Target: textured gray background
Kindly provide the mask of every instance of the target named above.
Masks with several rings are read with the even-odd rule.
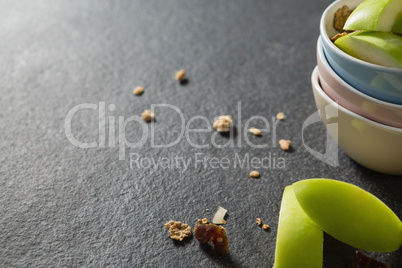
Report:
[[[326,177],[354,183],[378,196],[398,214],[402,215],[401,178],[376,173],[359,166],[339,150],[339,167],[332,167],[311,156],[302,145],[302,123],[316,111],[310,86],[310,76],[316,62],[315,51],[320,14],[331,1],[255,0],[251,1],[183,0],[161,1],[0,1],[0,215],[0,267],[271,267],[273,263],[279,209],[283,188],[296,181],[312,177]],[[235,142],[241,141],[241,147],[215,148],[211,145],[211,133],[190,133],[191,141],[201,144],[210,144],[209,148],[195,149],[184,139],[171,148],[151,148],[150,138],[141,148],[126,148],[126,160],[119,160],[118,148],[109,146],[89,149],[77,148],[67,140],[63,122],[70,109],[81,103],[115,104],[115,111],[107,111],[105,118],[138,115],[152,104],[165,103],[179,107],[187,121],[198,114],[211,120],[217,115],[232,114],[237,131]],[[225,207],[229,214],[227,229],[230,242],[230,256],[222,258],[210,247],[200,247],[195,238],[179,244],[171,240],[163,224],[171,219],[183,221],[193,226],[198,218],[210,217],[218,205]],[[251,141],[258,144],[269,143],[268,149],[254,149],[245,142],[243,132],[245,121],[256,114],[269,119],[282,110],[288,117],[277,125],[277,138],[287,138],[293,140],[293,151],[287,154],[271,144],[272,132],[266,133],[260,138],[249,136]],[[130,153],[154,158],[178,156],[192,160],[198,152],[207,157],[227,157],[232,161],[232,168],[226,169],[191,165],[187,168],[130,168]],[[170,109],[156,109],[155,140],[157,144],[173,142],[180,133],[180,117]],[[98,136],[98,111],[87,109],[77,113],[73,118],[72,133],[78,140],[86,142],[96,141]],[[248,176],[251,168],[233,167],[236,153],[241,156],[284,158],[286,162],[286,168],[260,169],[262,177],[254,180]],[[325,236],[324,267],[349,267],[355,249]],[[305,141],[311,147],[323,152],[327,133],[319,122],[305,129]],[[402,254],[399,250],[392,253],[367,253],[395,267],[401,267]],[[134,143],[141,138],[142,130],[138,123],[132,122],[126,126],[126,139]],[[188,71],[189,83],[180,86],[173,78],[174,72],[182,67]],[[143,84],[146,90],[141,97],[132,96],[132,87]],[[256,216],[272,227],[268,233],[255,225]],[[205,128],[206,123],[198,119],[191,127]],[[216,142],[222,144],[228,141],[228,137],[217,135]],[[242,104],[242,120],[238,122],[238,101]],[[254,126],[263,127],[262,121],[255,121]]]

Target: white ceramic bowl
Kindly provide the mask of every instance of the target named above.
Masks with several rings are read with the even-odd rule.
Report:
[[[355,88],[363,93],[380,100],[397,104],[402,104],[402,69],[387,67],[366,62],[351,56],[341,50],[334,45],[330,39],[330,37],[334,36],[337,32],[333,25],[333,20],[335,12],[344,5],[348,5],[352,9],[359,5],[364,0],[337,0],[327,7],[323,13],[320,22],[320,32],[325,54],[330,65],[335,72],[344,80]]]
[[[388,126],[378,123],[363,117],[346,109],[332,100],[322,89],[319,82],[318,67],[316,67],[313,72],[311,77],[312,87],[317,108],[320,112],[321,118],[331,136],[337,141],[339,145],[353,160],[370,169],[383,173],[397,175],[402,175],[402,129]],[[337,114],[337,117],[327,118],[327,114]]]
[[[347,109],[362,116],[377,122],[387,125],[399,128],[402,128],[402,105],[399,105],[386,102],[373,98],[357,90],[351,86],[335,73],[335,72],[330,66],[324,54],[322,44],[321,37],[319,37],[317,43],[317,62],[319,73],[320,81],[322,88],[329,97],[334,100]]]

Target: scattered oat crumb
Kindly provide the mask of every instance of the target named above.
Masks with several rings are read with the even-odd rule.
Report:
[[[260,218],[256,218],[256,221],[257,225],[261,225],[261,223],[262,223]]]
[[[254,170],[255,171],[251,171],[249,175],[254,178],[258,178],[260,175],[260,173],[258,171]]]
[[[276,117],[278,120],[282,120],[285,119],[285,116],[283,112],[279,112],[276,116]]]
[[[292,141],[288,140],[281,139],[280,141],[279,139],[279,144],[282,149],[282,150],[286,151],[289,150],[291,142]]]
[[[151,110],[145,110],[141,115],[143,119],[147,122],[151,121],[154,117],[154,113],[151,112]]]
[[[342,6],[344,7],[338,9],[334,16],[334,19],[333,24],[334,28],[338,30],[338,31],[342,31],[345,23],[351,13],[351,11],[347,5]]]
[[[208,223],[208,219],[206,218],[202,219],[198,219],[198,223],[201,224],[207,224]]]
[[[165,227],[169,230],[170,238],[176,240],[181,241],[186,237],[188,237],[192,235],[191,228],[188,224],[185,224],[179,221],[174,221],[172,220],[165,224]]]
[[[267,230],[269,227],[270,229],[270,226],[266,224],[263,224],[262,227],[262,229]]]
[[[225,115],[224,116],[220,116],[214,121],[213,126],[218,132],[227,132],[231,129],[230,128],[232,121],[231,116]]]
[[[144,91],[144,87],[140,86],[136,87],[133,91],[133,94],[136,95],[141,95]]]
[[[206,209],[206,212],[209,212],[209,209]]]
[[[344,33],[338,33],[334,36],[329,39],[333,42],[334,42],[339,38],[343,36],[347,35],[347,32],[342,32]]]
[[[180,69],[182,70],[177,71],[175,75],[175,79],[181,81],[185,79],[186,75],[186,71],[184,69]]]
[[[250,132],[253,134],[259,136],[257,135],[261,135],[261,130],[260,130],[256,128],[252,127],[249,129],[249,133]]]

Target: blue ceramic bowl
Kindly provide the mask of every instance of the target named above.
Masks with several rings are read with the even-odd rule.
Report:
[[[396,104],[402,104],[402,69],[387,67],[366,62],[351,56],[341,50],[334,45],[330,39],[330,37],[335,35],[337,32],[333,25],[333,20],[335,12],[344,5],[348,5],[352,10],[364,0],[338,0],[334,2],[323,12],[320,23],[320,32],[325,55],[332,69],[344,80],[353,87],[363,93],[380,100]]]

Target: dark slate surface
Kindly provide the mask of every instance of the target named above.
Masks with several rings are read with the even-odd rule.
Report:
[[[261,1],[174,0],[170,1],[0,1],[0,133],[0,267],[271,267],[273,263],[279,210],[282,192],[285,186],[302,179],[313,177],[326,177],[354,183],[378,196],[398,214],[402,215],[401,178],[376,173],[359,166],[339,150],[339,166],[331,167],[312,156],[302,144],[302,123],[316,111],[311,90],[310,76],[315,64],[315,51],[320,14],[331,1]],[[125,127],[125,138],[132,143],[139,142],[143,134],[147,139],[140,148],[119,147],[117,131],[119,119],[139,114],[152,104],[171,104],[180,110],[186,123],[195,116],[202,116],[212,121],[216,115],[231,114],[235,122],[234,146],[215,148],[210,139],[221,145],[230,141],[231,136],[213,136],[213,132],[188,133],[192,143],[208,145],[208,148],[193,148],[184,135],[175,145],[165,148],[155,148],[151,142],[151,131],[153,126],[155,144],[167,144],[176,140],[181,134],[181,116],[171,108],[155,108],[156,121],[144,127],[134,120]],[[200,246],[194,237],[178,244],[171,240],[163,224],[171,219],[183,221],[193,226],[198,218],[211,217],[218,204],[228,209],[229,218],[226,226],[230,242],[230,256],[218,257],[213,249]],[[355,249],[325,236],[324,267],[349,267]],[[247,136],[254,144],[268,144],[267,148],[254,148],[246,143],[243,131],[247,120],[255,114],[267,118],[271,129],[261,137]],[[234,165],[237,157],[247,157],[271,157],[271,161],[283,160],[285,165],[260,168],[261,178],[253,179],[247,175],[253,167]],[[65,120],[72,107],[91,102],[97,109],[82,109],[72,119],[71,133],[80,142],[100,142],[96,148],[79,148],[66,139]],[[319,151],[324,152],[326,138],[325,128],[318,122],[305,129],[305,143]],[[402,254],[400,250],[392,253],[366,253],[395,267],[402,264]],[[194,163],[195,158],[229,158],[229,168]],[[187,168],[164,162],[165,166],[156,167],[147,160],[172,159],[176,156],[190,162]],[[293,152],[283,153],[275,144],[280,137],[293,140]],[[188,71],[189,82],[182,86],[173,79],[174,72],[182,67]],[[274,137],[271,119],[280,110],[287,115],[286,120],[278,123]],[[268,233],[255,226],[256,216],[272,227]],[[132,88],[142,84],[146,89],[141,97],[132,96]],[[207,122],[195,118],[190,128],[207,128]],[[129,154],[142,160],[143,166],[138,167]],[[264,128],[263,120],[255,120],[251,125]],[[106,122],[98,132],[99,118]],[[104,103],[106,111],[99,117],[99,111]],[[124,153],[125,160],[119,159],[119,151]],[[116,136],[115,146],[108,140]],[[102,144],[104,130],[106,143]]]

